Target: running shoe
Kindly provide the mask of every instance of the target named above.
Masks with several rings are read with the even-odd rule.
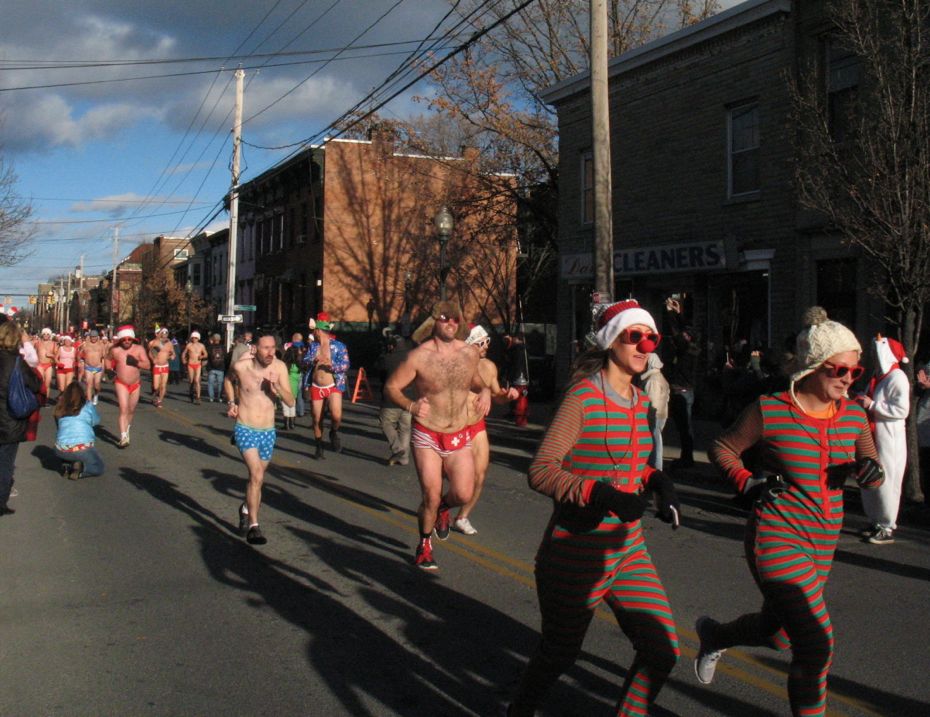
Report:
[[[441,503],[438,511],[434,529],[436,535],[439,540],[444,541],[448,539],[450,530],[451,518],[451,510],[443,503]]]
[[[457,518],[453,523],[452,530],[468,535],[474,535],[479,532],[473,527],[468,518]]]
[[[258,545],[263,545],[267,543],[267,540],[258,525],[254,525],[248,529],[246,539],[249,544]]]
[[[694,663],[695,674],[699,682],[706,685],[712,683],[718,661],[726,651],[725,649],[713,650],[708,649],[709,639],[709,630],[718,625],[716,621],[706,616],[702,616],[695,622],[695,627],[700,643],[699,650]]]
[[[243,502],[238,509],[239,521],[238,525],[239,533],[244,536],[248,532],[249,524],[249,514],[245,503]]]
[[[418,568],[425,570],[435,570],[439,567],[434,560],[432,554],[431,542],[429,538],[425,538],[420,541],[416,551],[414,563]]]
[[[859,537],[866,539],[871,537],[881,529],[877,524],[873,524],[858,532]]]
[[[128,432],[122,434],[118,446],[120,448],[125,448],[130,445],[130,441]]]
[[[874,534],[867,538],[867,543],[878,545],[892,544],[895,542],[892,530],[884,528],[879,528]]]

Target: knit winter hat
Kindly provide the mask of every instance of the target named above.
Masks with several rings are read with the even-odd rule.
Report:
[[[838,322],[829,319],[825,309],[817,305],[806,310],[802,317],[803,329],[797,334],[795,356],[795,369],[790,378],[790,388],[793,393],[795,384],[812,373],[831,357],[837,354],[849,351],[855,351],[861,355],[861,346],[852,331]]]
[[[653,332],[658,333],[654,319],[649,312],[642,308],[636,300],[630,299],[607,306],[597,317],[595,324],[597,329],[595,337],[598,348],[604,350],[608,349],[624,329],[637,324],[648,326]]]

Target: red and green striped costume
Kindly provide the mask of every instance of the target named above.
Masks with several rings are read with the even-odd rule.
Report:
[[[717,439],[711,451],[711,460],[731,479],[740,492],[751,474],[741,462],[743,452],[758,444],[762,447],[761,462],[766,472],[780,472],[790,487],[774,501],[755,507],[748,524],[745,547],[750,569],[765,599],[762,610],[716,628],[715,648],[739,645],[762,645],[792,652],[788,689],[793,715],[808,717],[826,714],[827,677],[834,649],[833,631],[823,594],[843,520],[843,486],[831,487],[828,482],[828,469],[865,457],[877,457],[865,413],[861,407],[846,398],[838,402],[831,418],[814,418],[802,412],[786,393],[761,397],[758,402],[749,406],[730,429]]]
[[[554,499],[554,510],[536,558],[536,579],[542,619],[542,639],[528,666],[513,704],[513,714],[527,714],[539,702],[547,689],[574,663],[595,610],[602,601],[612,610],[624,632],[630,637],[637,652],[618,703],[617,715],[645,715],[679,656],[678,640],[669,601],[645,545],[640,520],[627,523],[588,504],[594,481],[610,481],[622,491],[639,492],[654,470],[646,465],[653,446],[647,420],[648,400],[634,388],[632,409],[613,403],[595,382],[587,378],[570,389],[545,435],[528,473],[530,487]]]

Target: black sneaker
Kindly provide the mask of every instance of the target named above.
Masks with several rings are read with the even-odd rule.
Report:
[[[891,529],[879,528],[874,534],[867,538],[867,542],[871,544],[878,545],[893,544],[895,541],[893,536],[893,532]]]
[[[243,502],[238,509],[239,519],[238,529],[240,534],[244,535],[248,532],[249,526],[249,515],[245,503]]]
[[[867,539],[871,537],[880,530],[880,526],[874,524],[869,526],[864,529],[859,531],[858,536],[864,539]]]
[[[246,537],[248,543],[255,545],[263,545],[267,543],[267,540],[263,534],[259,526],[256,525],[249,528]]]
[[[69,479],[73,480],[77,480],[83,478],[84,465],[82,461],[74,461],[71,466],[71,470],[69,475]]]
[[[70,473],[71,463],[66,462],[62,461],[59,466],[58,471],[61,477],[68,477]]]
[[[434,528],[437,538],[443,541],[447,540],[449,536],[451,524],[451,510],[441,502],[437,515],[436,522]]]
[[[330,441],[331,439],[332,450],[336,453],[341,453],[342,448],[341,443],[339,436],[338,431],[334,430],[330,430]]]

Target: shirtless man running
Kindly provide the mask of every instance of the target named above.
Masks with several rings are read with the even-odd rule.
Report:
[[[118,328],[116,335],[116,342],[110,349],[109,355],[115,371],[114,389],[117,397],[119,408],[118,424],[120,432],[119,448],[128,448],[130,441],[129,432],[136,407],[140,398],[141,380],[140,369],[148,369],[151,364],[146,352],[136,339],[134,329],[131,325],[125,325]]]
[[[42,329],[39,339],[35,343],[35,347],[39,362],[37,367],[41,374],[45,387],[46,395],[50,396],[53,372],[53,368],[57,361],[58,344],[53,339],[53,333],[51,329],[47,327]]]
[[[477,503],[488,471],[490,454],[490,449],[484,414],[479,414],[472,404],[469,408],[469,421],[472,438],[475,469],[475,487],[471,500],[462,506],[452,525],[453,529],[466,535],[476,535],[477,531],[470,522],[469,515]],[[465,343],[477,347],[480,356],[478,371],[485,386],[490,390],[491,400],[495,403],[506,404],[520,397],[517,388],[503,389],[499,384],[497,367],[491,359],[486,358],[491,339],[486,330],[477,324],[471,331]]]
[[[89,332],[88,340],[82,344],[79,355],[84,367],[85,387],[86,399],[96,406],[98,401],[104,367],[104,360],[107,354],[108,346],[100,340],[99,333],[95,328]]]
[[[190,335],[189,340],[182,352],[181,361],[187,365],[191,400],[195,404],[199,405],[201,401],[201,380],[202,364],[207,358],[207,352],[204,344],[200,341],[201,337],[200,332],[194,331]]]
[[[161,408],[166,392],[170,369],[170,363],[175,357],[175,351],[173,343],[169,340],[169,333],[167,328],[161,327],[156,331],[156,336],[148,345],[148,350],[152,365],[152,382],[153,402],[157,408]]]
[[[239,529],[250,544],[264,545],[267,541],[260,528],[258,519],[264,475],[272,456],[276,437],[275,424],[276,399],[291,407],[296,403],[291,391],[287,368],[283,361],[276,358],[277,338],[271,334],[260,336],[254,354],[246,354],[232,364],[224,380],[224,390],[228,400],[228,416],[237,420],[234,432],[235,442],[248,469],[249,477],[245,501],[239,507]],[[238,386],[238,402],[236,396],[233,379]]]
[[[418,512],[420,538],[413,563],[422,569],[433,570],[438,567],[432,556],[431,535],[434,529],[439,540],[447,540],[450,528],[450,508],[470,502],[475,488],[475,470],[469,421],[469,403],[474,401],[478,415],[485,416],[490,408],[490,393],[478,373],[479,350],[461,340],[468,336],[468,327],[463,323],[461,310],[456,302],[442,301],[433,306],[432,315],[414,332],[413,339],[422,343],[409,354],[388,379],[384,389],[388,398],[413,414],[412,445],[422,496]],[[415,384],[420,399],[411,402],[401,393],[411,382]],[[449,478],[449,490],[442,496],[442,473]],[[472,393],[472,389],[479,392],[476,400]]]

